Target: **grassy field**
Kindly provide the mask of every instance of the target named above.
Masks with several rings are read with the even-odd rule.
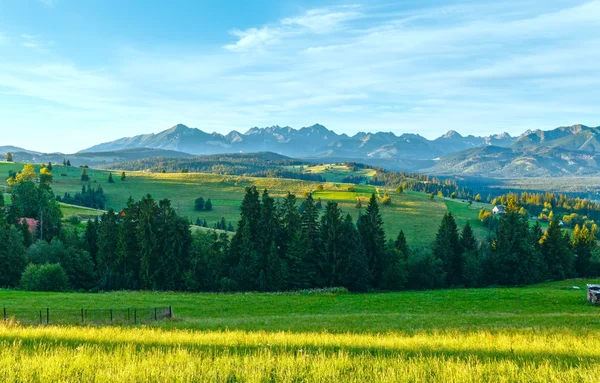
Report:
[[[370,169],[360,169],[354,170],[345,165],[331,164],[322,164],[324,165],[304,166],[289,166],[288,168],[302,171],[307,174],[318,174],[325,178],[326,181],[333,182],[341,182],[345,177],[352,176],[361,176],[366,179],[370,179],[376,175],[376,170]]]
[[[573,285],[584,286],[587,281],[578,280],[520,288],[468,290],[449,290],[384,294],[228,294],[112,293],[91,294],[0,291],[0,306],[39,308],[87,308],[174,306],[176,319],[143,326],[103,327],[68,326],[24,327],[12,324],[0,325],[0,380],[5,381],[110,381],[119,382],[164,381],[385,382],[516,382],[596,382],[600,373],[600,332],[596,326],[600,308],[586,304],[584,290],[572,290]]]
[[[177,211],[193,221],[197,218],[206,219],[210,227],[222,217],[235,224],[239,218],[239,207],[244,195],[244,187],[254,185],[261,190],[267,188],[271,194],[279,198],[291,191],[301,198],[305,192],[313,192],[316,198],[321,198],[324,204],[329,200],[337,201],[345,213],[349,213],[356,219],[360,211],[355,207],[357,199],[361,200],[364,208],[371,194],[375,192],[382,196],[385,190],[366,185],[355,185],[353,190],[348,189],[354,185],[335,182],[323,183],[323,191],[316,190],[320,183],[286,179],[253,178],[249,177],[191,173],[187,174],[167,174],[136,172],[127,172],[127,181],[120,182],[120,172],[113,172],[116,183],[108,184],[108,171],[88,169],[92,185],[101,185],[107,197],[107,208],[122,209],[130,196],[139,199],[149,193],[156,199],[169,198]],[[447,200],[436,196],[432,201],[425,193],[407,192],[400,195],[387,189],[392,199],[392,203],[381,208],[387,234],[394,239],[400,229],[405,231],[410,246],[428,246],[432,241],[443,214],[448,211],[453,211],[461,225],[470,220],[480,238],[487,236],[487,231],[482,227],[477,219],[478,211],[484,205],[478,204],[469,205],[461,201]],[[53,171],[54,179],[53,188],[58,195],[80,191],[83,184],[80,180],[81,169],[68,167],[54,166]],[[195,199],[201,196],[213,202],[213,210],[198,212],[193,209]],[[8,170],[19,171],[23,165],[17,164],[0,163],[0,174],[8,175]],[[65,216],[77,214],[73,207],[65,207]],[[5,184],[5,177],[0,177],[0,186]],[[90,212],[80,211],[84,219]]]

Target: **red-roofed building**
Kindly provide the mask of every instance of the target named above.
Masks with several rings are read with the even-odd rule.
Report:
[[[32,233],[33,234],[37,228],[39,223],[39,221],[32,218],[21,218],[19,221],[20,224],[27,223],[30,233]]]

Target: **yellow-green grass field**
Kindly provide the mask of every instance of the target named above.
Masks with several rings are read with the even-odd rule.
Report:
[[[169,198],[178,212],[194,221],[198,218],[207,220],[210,227],[222,217],[235,224],[239,218],[239,207],[244,195],[244,187],[254,185],[261,190],[267,188],[273,196],[282,197],[289,191],[294,193],[301,199],[305,192],[313,192],[314,197],[322,199],[323,204],[330,200],[337,201],[345,213],[349,213],[356,219],[359,213],[356,204],[357,199],[361,200],[364,209],[370,196],[374,192],[382,196],[387,191],[390,195],[393,202],[389,205],[380,206],[387,236],[394,238],[400,230],[404,230],[410,246],[428,246],[432,241],[443,214],[450,210],[456,217],[461,226],[469,220],[480,238],[487,237],[487,230],[483,228],[477,219],[479,208],[490,205],[476,203],[469,205],[463,201],[452,200],[436,197],[432,201],[426,194],[408,191],[401,194],[368,185],[356,185],[334,182],[321,183],[287,179],[259,178],[192,173],[168,173],[126,172],[127,178],[125,182],[120,182],[120,171],[114,171],[113,176],[116,182],[112,184],[108,183],[108,171],[87,169],[93,186],[102,185],[107,198],[107,208],[122,209],[130,196],[139,199],[149,193],[156,199]],[[73,167],[53,166],[54,181],[52,186],[58,196],[67,192],[74,193],[81,190],[83,184],[80,179],[82,169]],[[211,199],[214,207],[212,211],[194,211],[194,200],[200,196]],[[23,165],[19,164],[0,163],[0,175],[4,174],[8,177],[8,170],[19,171]],[[66,211],[66,216],[74,214],[71,206]],[[0,185],[5,185],[5,177],[1,176]],[[319,185],[323,185],[323,191],[317,190]]]
[[[592,281],[576,280],[527,287],[451,290],[381,294],[196,294],[119,292],[94,294],[0,291],[0,306],[88,308],[174,306],[175,320],[129,326],[55,326],[25,327],[12,322],[0,325],[0,380],[11,382],[66,381],[130,382],[199,381],[238,382],[597,382],[600,375],[600,332],[598,328],[599,308],[585,303],[585,290],[572,290],[573,284],[582,287]]]
[[[376,170],[370,169],[358,169],[354,170],[346,165],[338,164],[322,164],[324,165],[305,166],[299,165],[289,166],[288,169],[302,170],[307,174],[318,174],[324,177],[328,182],[341,182],[345,177],[352,176],[361,176],[368,180],[377,174]]]

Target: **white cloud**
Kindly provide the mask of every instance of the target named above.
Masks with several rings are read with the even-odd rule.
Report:
[[[244,31],[238,30],[234,30],[230,32],[233,35],[240,39],[235,43],[226,45],[223,47],[231,51],[240,52],[262,48],[267,45],[276,42],[280,32],[276,29],[273,29],[265,26],[259,29],[255,28],[251,28]]]
[[[333,11],[329,9],[314,9],[307,11],[304,15],[288,18],[281,20],[281,25],[296,26],[300,26],[306,28],[315,33],[321,34],[326,33],[330,33],[340,28],[344,22],[359,18],[361,14],[355,11]]]
[[[310,10],[302,15],[283,19],[272,25],[266,25],[259,28],[254,27],[244,30],[234,30],[229,33],[239,39],[233,44],[228,44],[224,46],[225,49],[237,52],[244,52],[254,50],[259,50],[269,45],[277,43],[282,39],[292,39],[305,34],[307,32],[318,34],[327,34],[340,30],[345,22],[362,17],[359,12],[353,10],[349,10],[357,7],[340,7],[333,9],[324,8]]]

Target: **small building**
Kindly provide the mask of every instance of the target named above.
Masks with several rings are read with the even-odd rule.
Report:
[[[506,214],[505,207],[502,205],[496,205],[498,206],[494,206],[493,210],[492,208],[492,212],[495,216],[496,215]]]
[[[22,218],[18,221],[21,225],[25,223],[26,223],[29,229],[30,233],[34,233],[38,226],[39,222],[38,220],[31,218]]]
[[[600,285],[596,284],[588,284],[587,287],[587,297],[589,302],[593,304],[600,305]]]

